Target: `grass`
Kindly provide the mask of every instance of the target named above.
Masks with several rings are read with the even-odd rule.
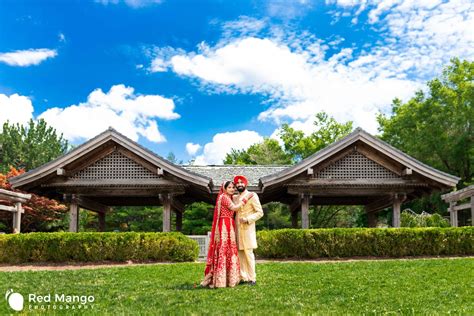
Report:
[[[194,287],[203,275],[204,263],[187,263],[59,271],[0,272],[0,295],[10,287],[21,294],[33,293],[40,294],[95,295],[93,310],[76,310],[74,314],[132,314],[136,315],[177,314],[278,314],[312,313],[317,314],[444,314],[451,313],[465,315],[474,314],[474,259],[470,258],[453,259],[426,259],[317,263],[261,263],[257,265],[258,284],[253,287],[241,285],[233,289],[203,289]],[[0,315],[13,313],[1,297]],[[71,310],[49,310],[46,314],[70,314]],[[31,314],[25,301],[24,314]]]

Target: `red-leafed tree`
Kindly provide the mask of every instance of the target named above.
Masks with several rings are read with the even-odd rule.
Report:
[[[59,203],[55,200],[34,194],[31,194],[31,199],[27,202],[22,204],[22,205],[26,213],[22,214],[21,228],[22,232],[50,230],[54,223],[58,223],[63,220],[64,214],[67,210],[66,206]],[[8,181],[9,178],[19,175],[25,172],[24,170],[18,170],[13,167],[12,166],[7,174],[0,173],[0,188],[16,192],[29,193],[12,189],[11,185]],[[0,212],[0,221],[9,223],[8,228],[11,229],[12,225],[12,214],[9,212]],[[11,205],[9,202],[0,200],[0,204]]]

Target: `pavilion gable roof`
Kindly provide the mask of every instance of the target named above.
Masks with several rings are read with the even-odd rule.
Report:
[[[18,188],[40,180],[45,177],[55,174],[57,170],[74,162],[85,158],[87,154],[105,145],[109,142],[113,142],[127,150],[152,165],[162,169],[174,176],[203,187],[209,190],[210,178],[179,166],[163,158],[120,133],[112,128],[107,129],[107,130],[63,155],[37,168],[31,170],[21,175],[14,177],[9,180],[14,188]]]
[[[385,142],[373,136],[359,127],[350,134],[308,157],[293,166],[283,170],[263,177],[260,180],[265,188],[266,187],[282,182],[286,181],[299,175],[306,172],[310,168],[317,166],[325,161],[358,142],[362,142],[366,146],[408,168],[423,176],[448,187],[455,187],[460,178],[438,170],[421,162],[397,149]]]

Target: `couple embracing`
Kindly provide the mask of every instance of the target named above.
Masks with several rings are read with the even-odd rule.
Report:
[[[248,180],[243,176],[239,175],[234,178],[234,181],[228,181],[222,184],[220,191],[217,197],[213,220],[205,271],[205,276],[200,286],[213,288],[222,287],[233,287],[242,282],[252,285],[256,285],[255,259],[253,251],[257,246],[255,227],[255,222],[263,216],[263,211],[257,194],[247,191]],[[235,194],[237,189],[239,194]]]

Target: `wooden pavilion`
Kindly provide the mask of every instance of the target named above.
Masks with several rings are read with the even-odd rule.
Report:
[[[14,188],[43,195],[68,203],[70,207],[70,231],[77,232],[79,207],[97,212],[99,216],[99,230],[105,230],[105,217],[111,206],[163,205],[163,231],[171,231],[171,212],[176,212],[176,229],[181,230],[184,209],[186,204],[199,201],[213,203],[222,181],[231,180],[235,174],[243,174],[249,178],[249,190],[257,193],[264,204],[273,201],[288,204],[292,214],[292,223],[296,228],[299,211],[301,214],[301,228],[309,228],[309,205],[364,205],[369,219],[369,226],[374,227],[376,223],[376,212],[388,207],[393,207],[393,227],[400,227],[400,209],[403,202],[429,194],[434,191],[447,191],[456,186],[459,178],[437,170],[416,160],[359,128],[344,138],[292,166],[197,166],[193,165],[181,166],[171,163],[111,128],[75,148],[63,156],[10,180]]]

